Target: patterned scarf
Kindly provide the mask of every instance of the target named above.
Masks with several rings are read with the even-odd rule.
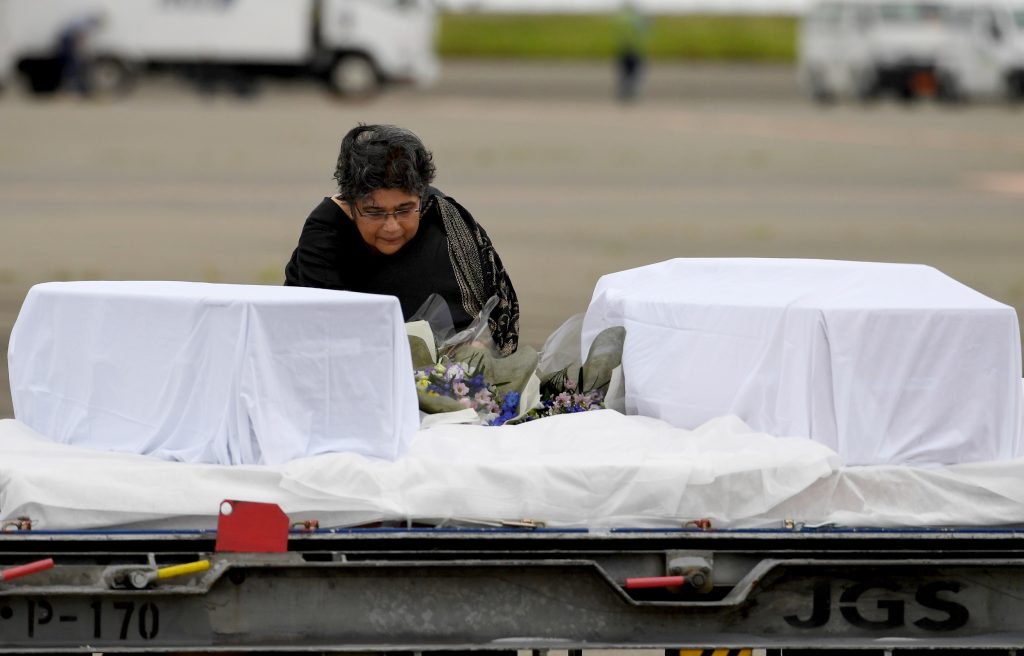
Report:
[[[461,292],[463,307],[470,316],[477,316],[488,299],[495,295],[498,299],[498,304],[489,317],[489,327],[495,343],[502,355],[508,355],[516,351],[519,337],[519,304],[512,284],[488,235],[466,210],[441,194],[431,195],[430,200],[437,202],[448,239],[448,248],[456,279]]]

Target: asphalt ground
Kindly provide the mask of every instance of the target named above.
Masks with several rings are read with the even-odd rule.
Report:
[[[341,135],[358,121],[398,123],[414,129],[432,147],[439,170],[437,184],[471,210],[491,235],[520,295],[523,342],[537,346],[565,319],[584,310],[600,275],[675,257],[799,257],[926,263],[1002,302],[1024,309],[1024,112],[995,104],[947,109],[933,104],[815,107],[798,95],[792,71],[784,67],[652,65],[641,101],[625,106],[613,101],[611,64],[501,63],[449,63],[440,86],[425,92],[402,90],[369,102],[340,102],[308,84],[266,84],[255,98],[238,98],[228,92],[205,98],[173,80],[154,80],[123,101],[92,103],[63,98],[38,101],[15,91],[0,97],[0,347],[4,347],[28,287],[42,281],[84,279],[162,279],[278,284],[305,217],[323,196],[333,193],[333,168]],[[0,416],[12,416],[5,366],[0,372]]]

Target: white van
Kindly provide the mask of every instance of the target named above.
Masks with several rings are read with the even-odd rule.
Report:
[[[996,0],[966,4],[953,10],[949,43],[938,62],[938,74],[951,99],[1004,98],[1017,101],[1024,100],[1024,1],[1013,4]]]
[[[151,66],[193,71],[208,67],[232,67],[248,75],[277,74],[318,76],[339,93],[366,95],[383,83],[404,80],[426,85],[435,80],[440,68],[434,47],[438,16],[430,0],[0,0],[0,84],[18,70],[36,91],[52,90],[60,81],[59,38],[68,25],[89,15],[102,18],[87,40],[92,82],[97,92],[128,88],[139,71]]]
[[[798,55],[798,68],[801,82],[816,100],[829,101],[844,97],[870,100],[888,93],[904,100],[943,93],[936,72],[940,54],[948,43],[950,6],[943,0],[824,0],[811,7],[801,27]]]

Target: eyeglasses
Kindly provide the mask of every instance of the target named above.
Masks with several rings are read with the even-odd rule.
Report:
[[[385,211],[376,209],[368,210],[361,210],[353,205],[353,207],[357,213],[371,223],[381,223],[385,222],[388,216],[394,216],[396,220],[400,222],[410,220],[418,215],[420,211],[420,207],[405,208],[397,209],[393,211]]]

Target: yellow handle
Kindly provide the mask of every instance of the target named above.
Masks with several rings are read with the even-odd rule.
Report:
[[[172,566],[161,568],[157,570],[157,579],[164,579],[191,574],[205,571],[210,568],[210,560],[201,560],[195,562]]]

